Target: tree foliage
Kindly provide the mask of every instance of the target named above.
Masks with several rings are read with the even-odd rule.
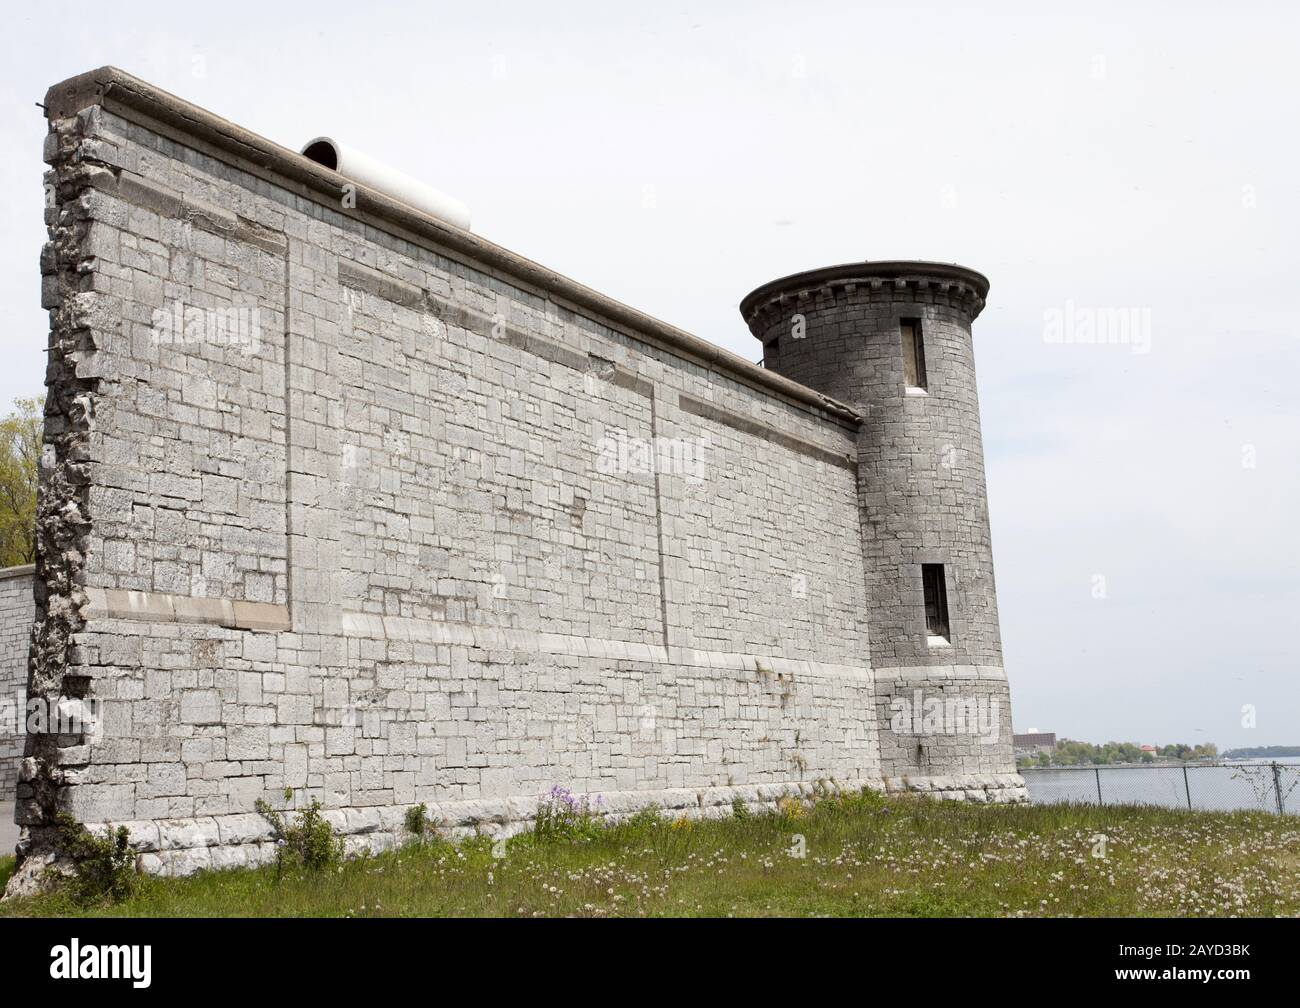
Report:
[[[42,444],[44,397],[14,400],[14,410],[0,422],[0,567],[33,563],[37,481]]]
[[[1052,752],[1042,752],[1024,757],[1018,762],[1021,767],[1071,766],[1150,763],[1158,761],[1214,760],[1218,755],[1217,746],[1212,743],[1195,745],[1171,744],[1157,748],[1155,752],[1143,750],[1138,743],[1113,741],[1100,745],[1060,738]]]

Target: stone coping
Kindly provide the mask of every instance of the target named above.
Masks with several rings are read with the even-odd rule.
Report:
[[[23,564],[0,569],[0,580],[15,578],[34,574],[35,568],[35,564]]]
[[[862,419],[852,408],[689,333],[621,303],[474,234],[458,228],[351,180],[292,151],[110,65],[74,76],[49,88],[43,105],[48,119],[67,118],[95,104],[164,135],[184,138],[188,146],[213,155],[339,212],[362,220],[401,237],[411,235],[453,259],[508,279],[528,291],[539,292],[562,307],[594,315],[604,322],[711,370],[718,370],[742,384],[777,396],[825,418],[853,426]],[[346,184],[355,189],[356,208],[343,208],[341,198]]]
[[[973,318],[980,313],[989,290],[989,281],[983,274],[958,264],[918,261],[864,261],[818,268],[789,275],[761,285],[743,298],[740,305],[740,313],[748,322],[763,305],[776,299],[831,285],[840,286],[854,284],[866,287],[883,287],[885,283],[905,283],[909,281],[941,287],[954,287],[968,294],[972,300]]]

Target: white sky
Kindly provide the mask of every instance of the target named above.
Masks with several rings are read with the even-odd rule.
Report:
[[[0,42],[0,182],[8,198],[0,223],[0,302],[5,314],[0,404],[41,391],[47,320],[39,305],[38,253],[43,240],[40,100],[50,83],[109,62],[290,147],[327,132],[469,202],[477,233],[750,358],[760,355],[735,306],[757,284],[793,271],[863,258],[925,258],[962,262],[992,278],[990,301],[975,330],[1003,635],[1017,730],[1036,728],[1091,741],[1214,741],[1221,745],[1300,744],[1300,531],[1300,343],[1296,326],[1300,8],[1290,3],[1072,5],[1087,13],[1047,14],[1043,4],[667,4],[636,17],[611,4],[165,3],[11,6]],[[1067,305],[1150,310],[1150,353],[1129,347],[1047,343],[1045,313]],[[1244,704],[1255,705],[1257,728],[1241,727]]]

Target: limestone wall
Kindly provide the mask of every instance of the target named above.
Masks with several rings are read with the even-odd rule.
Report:
[[[12,802],[15,796],[19,764],[23,752],[29,645],[34,613],[33,566],[27,565],[0,569],[0,802]]]
[[[429,222],[329,199],[294,156],[265,149],[132,80],[85,78],[50,93],[51,240],[43,259],[52,359],[37,573],[51,596],[40,612],[33,690],[96,702],[94,737],[36,741],[34,776],[20,786],[19,818],[36,847],[56,805],[89,822],[129,822],[151,869],[181,871],[266,857],[268,835],[253,802],[320,799],[356,847],[395,841],[405,807],[420,801],[447,828],[520,824],[552,784],[599,796],[612,811],[654,803],[697,813],[827,780],[851,787],[880,782],[878,715],[871,675],[852,412],[609,303],[475,238],[431,239]]]

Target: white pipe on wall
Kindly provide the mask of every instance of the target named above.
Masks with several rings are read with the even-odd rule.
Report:
[[[470,215],[468,207],[461,201],[352,148],[340,144],[331,137],[321,136],[310,140],[302,149],[301,153],[310,159],[348,178],[393,198],[462,230],[470,230]]]

